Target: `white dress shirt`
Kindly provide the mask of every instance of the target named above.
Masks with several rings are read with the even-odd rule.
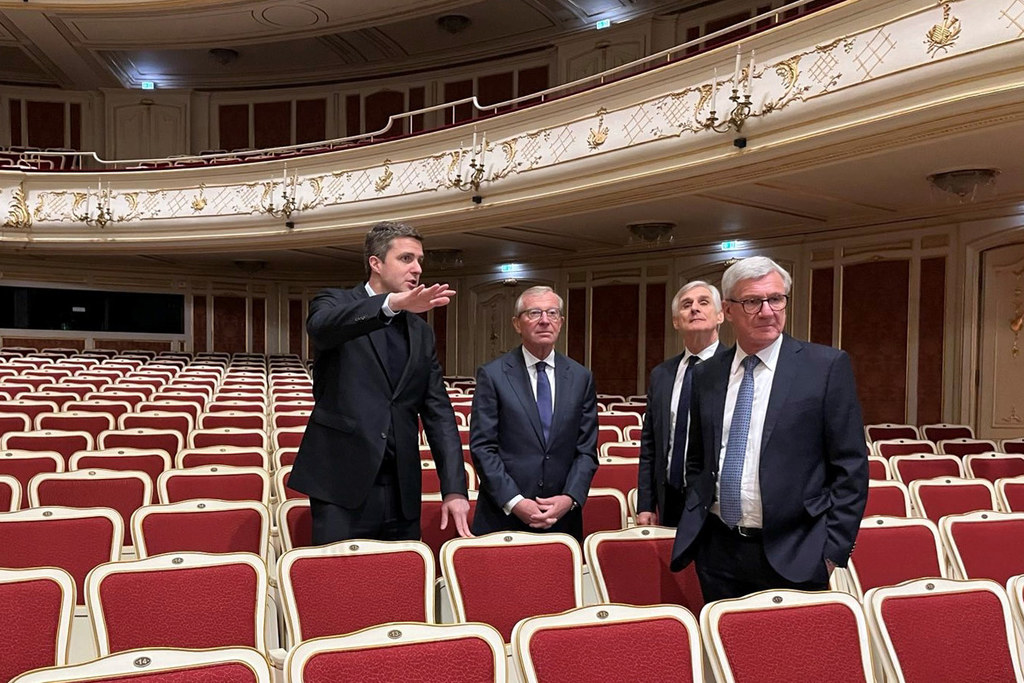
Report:
[[[554,370],[555,356],[556,355],[553,349],[545,359],[538,359],[523,346],[522,350],[528,373],[535,403],[537,394],[537,364],[543,360],[546,364],[545,372],[547,376],[551,390],[552,414],[554,410],[555,386],[555,374]],[[520,494],[518,494],[502,506],[506,515],[511,514],[514,507],[525,497]]]
[[[756,354],[760,360],[754,370],[754,393],[740,488],[741,514],[738,526],[762,528],[762,510],[759,480],[759,464],[765,419],[783,337],[780,335],[773,343]],[[722,442],[719,457],[719,473],[722,469],[731,428],[732,418],[744,372],[741,362],[748,356],[737,344],[729,378],[723,420]],[[716,497],[710,511],[720,516],[720,483],[716,480]]]
[[[695,355],[703,362],[711,358],[717,350],[719,343],[717,340],[696,354],[693,354],[687,349],[677,369],[671,396],[667,466],[666,471],[670,472],[672,459],[674,451],[674,443],[678,404],[684,378],[690,358]],[[688,424],[687,427],[687,440],[683,450],[688,447]],[[689,416],[684,416],[687,421]]]
[[[387,317],[391,318],[398,314],[389,306],[391,293],[388,293],[382,305],[382,310]],[[372,297],[377,295],[368,282],[364,285],[368,296]]]

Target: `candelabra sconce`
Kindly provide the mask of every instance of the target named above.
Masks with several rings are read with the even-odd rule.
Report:
[[[477,143],[477,136],[474,131],[472,146],[468,151],[460,146],[459,151],[453,154],[450,170],[456,170],[455,176],[448,179],[448,186],[454,189],[473,193],[471,199],[474,204],[481,204],[483,198],[480,192],[481,185],[486,179],[486,168],[485,161],[487,153],[487,144],[486,133],[483,134],[480,144]],[[464,168],[465,158],[469,158],[468,169]]]
[[[108,185],[105,191],[99,185],[96,192],[97,204],[94,211],[92,207],[92,193],[87,191],[83,194],[77,192],[71,213],[74,220],[81,222],[91,227],[102,229],[109,223],[114,222],[114,215],[111,206],[111,191]],[[84,203],[84,212],[81,208]]]
[[[718,85],[717,68],[714,72],[710,98],[711,108],[709,115],[701,124],[704,129],[720,133],[726,133],[733,131],[740,133],[745,122],[752,115],[752,102],[750,97],[751,85],[755,64],[755,52],[751,51],[749,65],[745,71],[741,71],[740,67],[742,46],[737,46],[733,79],[734,86],[728,99],[731,104],[731,108],[722,119],[717,116],[716,102],[718,94]],[[740,136],[732,140],[735,147],[742,149],[747,145],[746,137]]]
[[[749,91],[741,94],[739,90],[734,88],[728,100],[734,105],[725,118],[718,119],[716,109],[712,109],[702,127],[721,133],[727,133],[731,130],[740,133],[744,124],[751,114],[751,101]],[[734,139],[733,145],[743,149],[746,145],[746,138],[741,136]]]
[[[297,199],[297,190],[298,182],[297,173],[288,178],[286,171],[282,175],[280,184],[272,182],[268,185],[261,203],[261,210],[265,213],[276,218],[285,218],[285,226],[290,229],[294,227],[294,223],[291,219],[292,215],[299,210]],[[274,191],[279,185],[281,189],[281,204],[274,204]]]

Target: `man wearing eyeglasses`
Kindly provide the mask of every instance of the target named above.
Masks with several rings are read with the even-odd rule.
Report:
[[[723,275],[724,313],[735,331],[737,347],[698,366],[694,375],[690,433],[686,465],[686,496],[673,551],[672,568],[677,571],[693,560],[706,601],[742,596],[756,591],[783,588],[823,591],[835,566],[847,566],[866,503],[868,475],[862,418],[850,360],[844,351],[796,340],[783,333],[792,277],[770,258],[752,257],[732,265]]]
[[[596,394],[592,374],[580,364],[553,350],[564,322],[562,299],[550,287],[528,288],[516,301],[513,325],[522,338],[521,346],[482,366],[478,371],[471,418],[470,450],[481,484],[472,530],[475,535],[499,531],[565,532],[582,541],[582,508],[598,464],[596,448],[598,428]]]

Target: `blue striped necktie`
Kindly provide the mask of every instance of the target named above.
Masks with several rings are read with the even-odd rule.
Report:
[[[730,527],[738,526],[741,516],[741,484],[754,395],[754,369],[760,360],[755,354],[744,358],[742,362],[744,373],[738,392],[732,417],[728,442],[726,446],[726,452],[719,479],[720,489],[720,514],[723,521]]]

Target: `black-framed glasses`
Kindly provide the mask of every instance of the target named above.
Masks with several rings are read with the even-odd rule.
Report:
[[[740,304],[744,312],[748,314],[755,314],[760,312],[764,304],[767,303],[771,310],[778,312],[783,310],[788,306],[789,295],[774,295],[769,297],[763,298],[754,297],[740,300],[732,299],[728,299],[730,302]]]
[[[543,315],[547,315],[547,318],[552,321],[557,321],[561,319],[562,315],[561,311],[555,308],[547,309],[531,308],[520,312],[519,315],[524,316],[529,320],[533,322],[539,321]]]

